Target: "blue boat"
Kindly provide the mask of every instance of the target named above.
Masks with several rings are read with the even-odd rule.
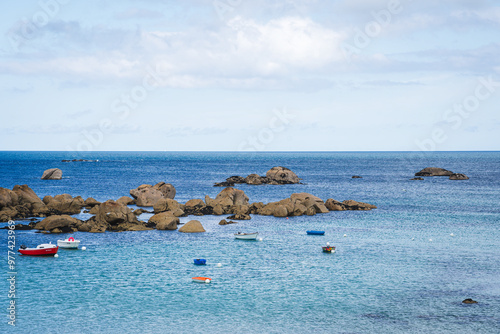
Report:
[[[197,265],[205,265],[206,263],[206,259],[194,259],[194,264]]]
[[[325,233],[325,231],[309,230],[307,231],[306,231],[308,235],[324,235]]]

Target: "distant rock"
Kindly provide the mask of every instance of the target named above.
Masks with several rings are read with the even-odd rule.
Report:
[[[250,174],[245,178],[245,182],[250,185],[260,185],[264,183],[266,183],[267,180],[257,174]]]
[[[58,168],[53,168],[44,171],[42,176],[41,179],[44,180],[58,180],[62,179],[62,170]]]
[[[144,184],[135,189],[130,190],[130,194],[136,201],[136,206],[147,207],[153,207],[159,200],[163,198],[167,198],[171,199],[175,198],[176,190],[174,186],[165,182],[161,182],[153,186],[146,184]]]
[[[353,179],[362,178],[362,176],[359,176],[356,175],[352,176]]]
[[[179,232],[188,233],[197,233],[206,232],[201,223],[202,222],[200,222],[196,220],[192,220],[188,222],[179,229]]]
[[[459,173],[455,173],[453,174],[448,178],[451,180],[467,180],[470,178],[464,174]]]
[[[360,202],[353,200],[346,200],[341,203],[345,206],[346,210],[369,210],[376,209],[378,208],[374,205],[362,202]]]
[[[411,179],[409,180],[424,180],[424,178],[420,177],[416,177]]]
[[[220,225],[225,225],[238,223],[234,221],[227,221],[224,219],[220,221],[219,224]]]
[[[294,172],[287,168],[278,166],[272,168],[266,172],[266,176],[261,176],[257,174],[249,174],[246,178],[239,176],[232,176],[226,179],[226,181],[214,184],[214,186],[218,186],[231,187],[237,184],[243,184],[256,185],[269,184],[273,185],[284,184],[291,184],[300,183],[300,179],[298,177]]]
[[[294,172],[289,169],[285,167],[277,166],[279,167],[274,167],[269,170],[266,172],[266,176],[269,180],[273,180],[275,181],[279,184],[295,184],[300,183],[300,179],[298,177]]]
[[[463,299],[462,303],[467,304],[477,304],[478,302],[472,299],[469,298],[464,300]]]
[[[434,176],[450,176],[454,173],[450,171],[442,168],[432,167],[429,167],[425,168],[419,172],[415,173],[415,176],[429,177]]]
[[[94,160],[82,159],[71,159],[73,160],[68,159],[64,159],[60,161],[65,162],[98,162],[98,160]]]
[[[227,219],[240,220],[250,220],[251,218],[251,216],[247,214],[235,214],[228,217],[227,218]]]

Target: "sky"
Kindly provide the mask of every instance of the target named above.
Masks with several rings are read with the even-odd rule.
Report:
[[[1,150],[119,151],[433,151],[500,150],[500,2],[484,0],[316,0],[197,0],[171,1],[167,0],[123,1],[28,0],[5,3],[0,15],[0,52]]]

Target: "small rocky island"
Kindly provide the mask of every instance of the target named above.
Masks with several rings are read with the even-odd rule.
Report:
[[[300,179],[294,172],[289,169],[285,167],[278,166],[272,168],[266,172],[266,176],[261,176],[257,174],[251,174],[246,177],[238,176],[232,176],[226,179],[226,181],[214,184],[214,186],[227,187],[233,186],[236,184],[242,184],[257,185],[268,184],[272,185],[295,184],[300,184]]]
[[[42,176],[41,179],[44,180],[58,180],[62,179],[62,170],[58,168],[53,168],[44,171]]]
[[[242,190],[229,187],[224,189],[214,198],[207,196],[203,199],[192,199],[183,204],[178,202],[174,199],[176,192],[174,185],[163,182],[153,185],[142,185],[129,192],[135,199],[124,196],[117,200],[108,200],[102,203],[90,197],[85,200],[80,196],[74,197],[68,194],[49,196],[40,199],[32,189],[26,185],[16,185],[12,190],[0,187],[0,221],[5,222],[12,219],[24,219],[34,217],[47,217],[39,222],[33,222],[23,228],[32,228],[51,233],[67,233],[76,231],[89,232],[122,231],[136,231],[149,230],[155,228],[161,230],[176,230],[179,223],[178,217],[212,215],[231,215],[226,219],[243,220],[251,219],[251,214],[264,215],[278,217],[289,217],[306,215],[311,216],[332,211],[359,210],[376,210],[376,206],[366,203],[349,200],[341,202],[330,198],[325,201],[309,193],[294,193],[288,198],[275,202],[268,203],[258,202],[250,203],[248,196]],[[145,211],[140,208],[134,211],[128,206],[134,204],[145,207],[153,207],[154,214],[148,222],[140,221],[137,217]],[[82,209],[86,209],[93,216],[87,220],[83,221],[71,216],[80,213]],[[197,223],[192,223],[194,231],[202,231]]]
[[[416,173],[415,174],[416,177],[428,177],[441,176],[445,176],[449,177],[450,180],[467,180],[469,179],[465,174],[457,173],[441,168],[433,167],[427,167]],[[421,180],[418,178],[414,178],[414,180]]]

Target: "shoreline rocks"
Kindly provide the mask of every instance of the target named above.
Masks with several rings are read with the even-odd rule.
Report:
[[[42,176],[41,179],[44,180],[61,180],[62,178],[62,170],[58,168],[51,168],[53,169],[48,169],[44,171]]]
[[[238,176],[232,176],[228,178],[223,182],[215,183],[214,186],[227,187],[231,187],[237,184],[259,185],[266,184],[276,185],[289,184],[300,184],[300,180],[296,174],[288,168],[280,166],[272,168],[266,172],[266,176],[261,176],[257,174],[251,174],[246,177]]]

